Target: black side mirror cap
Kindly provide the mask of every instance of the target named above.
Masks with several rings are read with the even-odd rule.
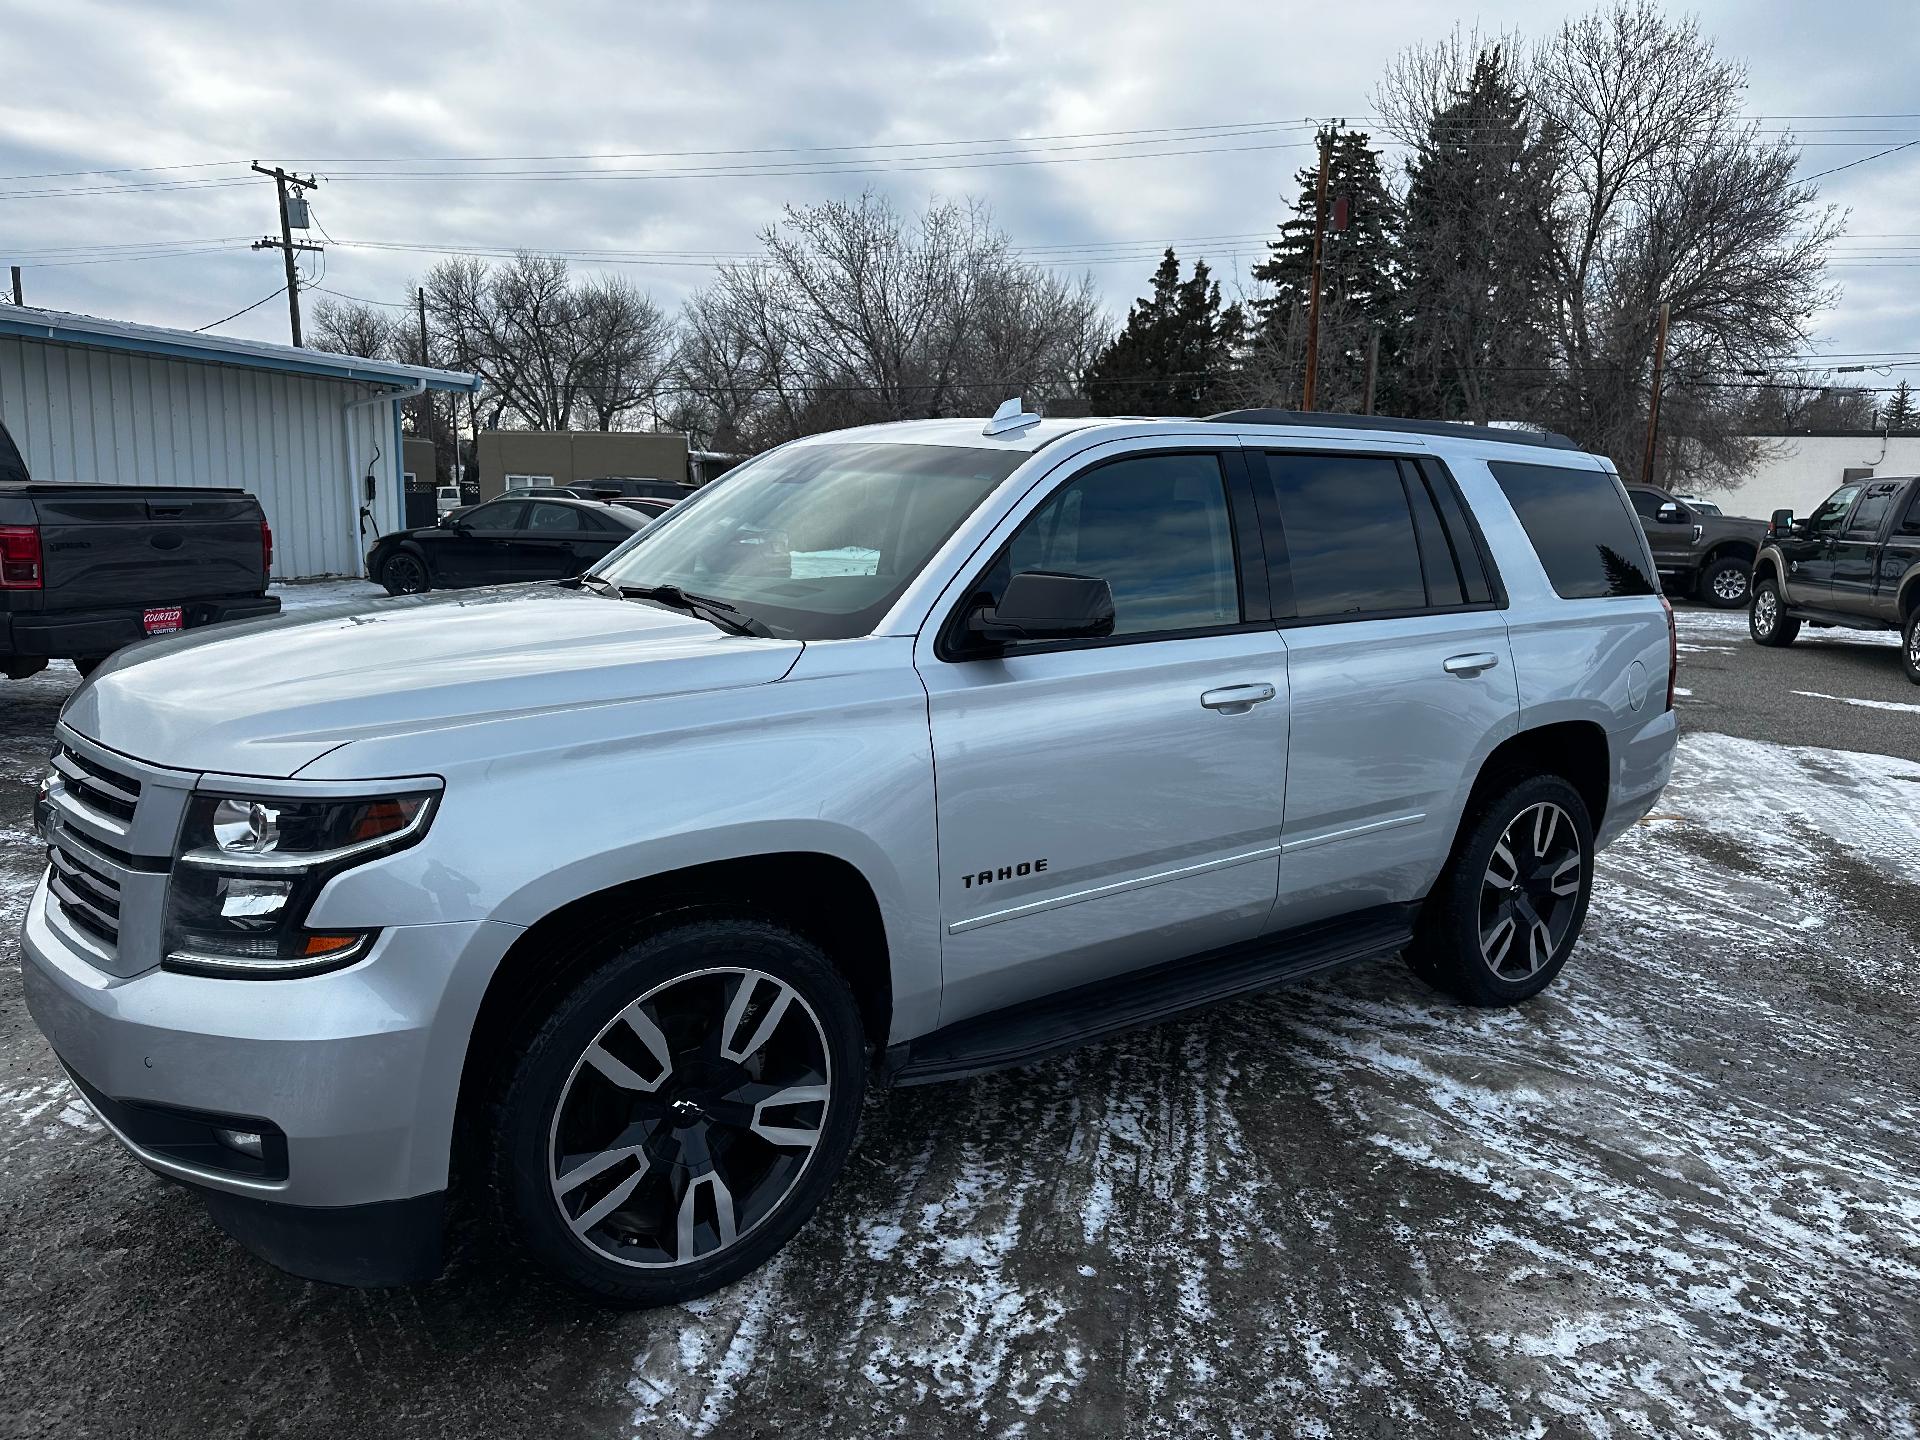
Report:
[[[1013,575],[997,607],[983,606],[967,618],[967,633],[989,643],[1096,638],[1111,636],[1116,620],[1110,584],[1103,578],[1051,572],[1029,571]]]

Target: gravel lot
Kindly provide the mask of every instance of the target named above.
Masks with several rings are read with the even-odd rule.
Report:
[[[1682,615],[1684,737],[1675,783],[1656,813],[1606,855],[1587,933],[1560,985],[1516,1012],[1482,1013],[1444,1003],[1389,960],[1010,1074],[875,1099],[850,1169],[818,1218],[771,1267],[699,1305],[646,1315],[607,1315],[488,1267],[469,1233],[444,1279],[417,1292],[351,1292],[274,1273],[226,1241],[186,1196],[129,1161],[70,1092],[26,1016],[11,965],[0,977],[0,1427],[38,1435],[740,1435],[1915,1436],[1920,1428],[1920,725],[1892,650],[1819,632],[1786,653],[1747,644],[1741,615]],[[64,668],[0,690],[0,923],[15,927],[41,863],[28,816],[51,725],[74,676]]]

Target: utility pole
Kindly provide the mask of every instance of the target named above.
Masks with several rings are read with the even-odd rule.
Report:
[[[1669,319],[1669,303],[1663,302],[1659,309],[1653,364],[1649,413],[1641,482],[1647,485],[1654,484],[1653,478],[1663,377],[1664,359]]]
[[[11,279],[12,303],[16,306],[24,306],[22,287],[22,271],[19,265],[10,266]]]
[[[425,296],[423,287],[416,288],[419,341],[421,362],[423,366],[430,364]],[[420,435],[431,442],[432,438],[433,403],[430,390],[423,390],[420,397],[418,421]]]
[[[1314,411],[1317,384],[1319,323],[1321,300],[1323,235],[1327,214],[1326,197],[1334,130],[1330,127],[1320,134],[1320,153],[1311,264],[1311,287],[1309,299],[1302,409],[1308,412]]]
[[[281,238],[277,241],[267,236],[252,243],[252,250],[281,249],[284,257],[292,343],[296,347],[303,346],[299,301],[299,283],[296,259],[296,251],[320,252],[324,247],[307,242],[293,242],[291,235],[293,222],[289,201],[289,186],[293,187],[295,204],[299,215],[299,228],[307,229],[304,190],[317,186],[318,180],[311,175],[303,179],[278,167],[266,168],[256,162],[250,167],[256,172],[273,178],[276,183]]]
[[[1368,347],[1365,370],[1364,405],[1363,414],[1370,415],[1374,414],[1374,409],[1380,339],[1380,328],[1376,325],[1371,329]]]

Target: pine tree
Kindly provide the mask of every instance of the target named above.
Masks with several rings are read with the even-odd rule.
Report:
[[[1429,121],[1426,134],[1409,162],[1403,235],[1402,394],[1417,415],[1475,420],[1527,418],[1548,386],[1551,351],[1543,325],[1553,311],[1550,297],[1552,152],[1532,118],[1508,55],[1495,46],[1479,53],[1465,88]]]
[[[1222,308],[1220,289],[1203,260],[1196,262],[1191,277],[1182,282],[1176,252],[1169,246],[1152,278],[1152,293],[1131,306],[1126,325],[1093,362],[1085,381],[1092,411],[1100,414],[1202,415],[1222,408],[1219,392],[1228,377],[1244,324],[1238,305]]]
[[[1916,402],[1910,383],[1903,379],[1884,406],[1880,416],[1881,424],[1888,430],[1894,432],[1905,432],[1920,428],[1920,402]]]
[[[1379,156],[1364,131],[1350,130],[1333,135],[1327,192],[1328,215],[1323,235],[1318,408],[1356,410],[1363,404],[1368,337],[1377,329],[1381,332],[1380,380],[1375,408],[1387,409],[1388,386],[1394,367],[1396,299],[1395,250],[1400,218],[1397,202],[1386,187]],[[1318,197],[1318,165],[1297,172],[1298,196],[1266,259],[1252,270],[1253,279],[1272,288],[1256,303],[1255,346],[1267,365],[1297,371],[1304,363],[1304,318],[1310,306],[1313,238]],[[1344,211],[1345,228],[1334,228]]]

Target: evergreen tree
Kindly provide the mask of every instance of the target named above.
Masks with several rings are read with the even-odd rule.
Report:
[[[1882,425],[1889,431],[1898,432],[1910,431],[1920,427],[1920,402],[1916,402],[1909,382],[1903,379],[1883,408],[1880,417]]]
[[[1426,134],[1409,161],[1403,240],[1402,396],[1416,415],[1477,421],[1528,417],[1548,386],[1553,351],[1545,328],[1554,309],[1550,289],[1553,153],[1535,125],[1507,55],[1497,46],[1479,52],[1465,88],[1428,122]]]
[[[1381,335],[1380,381],[1375,408],[1388,410],[1389,382],[1394,370],[1396,300],[1395,249],[1400,220],[1398,204],[1385,185],[1379,154],[1364,131],[1350,130],[1334,134],[1329,159],[1326,226],[1323,232],[1318,409],[1358,411],[1363,405],[1368,339],[1377,328]],[[1265,398],[1281,403],[1296,403],[1304,355],[1305,318],[1310,306],[1313,238],[1318,200],[1318,164],[1297,172],[1298,196],[1263,262],[1253,267],[1252,278],[1272,288],[1255,303],[1257,366],[1267,372],[1266,389],[1280,391]]]
[[[1245,324],[1238,305],[1222,308],[1220,289],[1203,260],[1196,262],[1191,277],[1182,282],[1176,252],[1169,246],[1152,278],[1152,293],[1133,304],[1124,329],[1102,350],[1088,370],[1085,387],[1095,414],[1204,415],[1222,408],[1221,387],[1227,381]]]

